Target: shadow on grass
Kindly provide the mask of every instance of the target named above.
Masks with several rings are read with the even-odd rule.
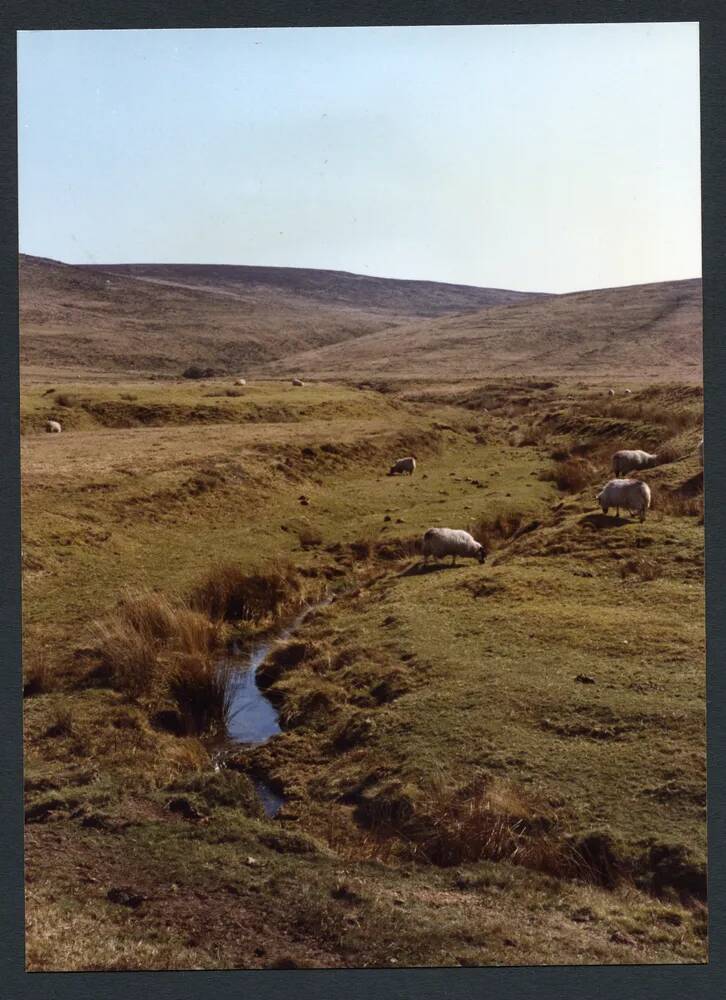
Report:
[[[583,527],[588,527],[596,530],[609,529],[631,523],[636,519],[620,516],[610,515],[606,515],[602,513],[592,513],[584,516],[580,519],[579,524]]]
[[[428,564],[420,562],[413,564],[399,574],[400,577],[406,577],[424,575],[449,569],[455,569],[460,568],[464,565],[463,563],[452,566],[450,562],[444,563],[432,563]]]

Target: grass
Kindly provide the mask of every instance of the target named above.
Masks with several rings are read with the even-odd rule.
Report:
[[[191,592],[189,600],[192,607],[205,614],[214,621],[232,621],[257,622],[277,616],[284,610],[298,605],[302,598],[299,581],[291,565],[280,563],[267,569],[245,572],[239,564],[228,563],[215,566]]]
[[[27,800],[37,817],[28,827],[28,955],[31,968],[125,968],[415,965],[703,961],[706,931],[703,907],[689,893],[704,870],[703,526],[684,508],[701,503],[697,455],[648,471],[654,505],[645,524],[599,517],[589,488],[563,496],[542,473],[553,460],[587,459],[602,475],[615,448],[699,440],[697,422],[676,433],[649,422],[655,441],[630,438],[662,408],[692,406],[673,386],[638,416],[601,415],[588,387],[532,386],[483,386],[466,406],[453,405],[459,387],[433,401],[403,399],[394,382],[382,391],[315,384],[296,394],[284,384],[248,385],[244,398],[219,397],[233,418],[207,423],[183,422],[212,386],[173,382],[72,388],[91,407],[71,407],[58,440],[31,432],[51,404],[42,386],[23,393],[26,684],[41,661],[39,689],[25,701]],[[249,631],[265,630],[323,588],[337,588],[337,600],[315,612],[261,669],[285,731],[265,746],[244,749],[230,763],[241,771],[215,774],[201,731],[218,726],[225,700],[214,664],[237,615]],[[417,572],[417,540],[434,525],[467,528],[499,552],[494,560]],[[287,797],[281,819],[266,820],[250,790],[250,777],[263,778]],[[412,452],[420,459],[415,477],[387,478],[392,458]],[[109,887],[129,887],[146,899],[135,911],[105,898]],[[126,415],[104,408],[122,393],[139,397]],[[187,818],[167,805],[180,796],[191,803]],[[163,711],[181,723],[175,730],[152,722]],[[608,864],[626,874],[607,889]],[[484,399],[490,411],[474,423],[473,412]],[[46,735],[67,713],[71,724]],[[160,423],[141,421],[153,409]]]
[[[152,705],[167,698],[173,701],[179,714],[181,730],[188,734],[199,734],[223,728],[229,708],[229,676],[217,663],[215,653],[222,639],[219,627],[197,611],[153,591],[138,593],[126,591],[120,600],[113,619],[97,623],[98,653],[102,670],[107,673],[112,686],[134,699],[147,698]]]

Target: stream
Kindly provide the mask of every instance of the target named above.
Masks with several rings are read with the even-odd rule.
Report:
[[[265,660],[276,643],[291,638],[314,610],[330,603],[334,599],[332,595],[316,603],[307,606],[283,629],[253,644],[244,651],[236,641],[231,646],[231,659],[225,660],[222,666],[232,671],[230,683],[230,706],[227,718],[226,735],[214,756],[216,768],[224,767],[224,758],[238,747],[260,745],[281,732],[277,710],[257,685],[256,677],[257,669]],[[285,799],[262,780],[254,778],[252,780],[267,816],[274,817],[285,803]]]

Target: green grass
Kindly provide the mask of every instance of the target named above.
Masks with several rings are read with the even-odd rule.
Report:
[[[588,439],[593,475],[607,478],[609,450],[639,444],[613,428],[646,426],[689,445],[700,436],[692,397],[674,387],[632,402],[635,414],[599,416],[600,393],[568,386],[503,388],[468,389],[458,407],[455,392],[404,401],[395,393],[319,384],[292,391],[286,383],[251,385],[232,398],[223,383],[164,382],[70,387],[78,424],[56,437],[32,432],[51,405],[38,388],[23,394],[24,622],[27,666],[26,759],[29,804],[41,818],[30,823],[29,960],[33,968],[265,967],[280,963],[344,965],[703,961],[704,909],[680,889],[679,873],[702,870],[705,858],[703,543],[697,456],[647,471],[654,502],[645,524],[600,516],[591,486],[565,496],[542,474]],[[213,618],[244,618],[234,587],[210,588],[209,573],[226,564],[247,581],[261,567],[285,564],[307,594],[332,586],[353,591],[313,615],[296,638],[301,656],[279,652],[266,673],[286,731],[264,747],[240,753],[237,766],[285,791],[285,819],[264,821],[245,788],[218,788],[206,745],[156,728],[157,699],[116,691],[99,672],[94,620],[112,620],[125,587],[157,589],[173,607],[197,592],[201,609]],[[488,561],[419,572],[415,541],[433,525],[467,528],[488,541]],[[101,890],[133,877],[148,898],[136,912],[98,898]],[[606,842],[618,865],[617,885],[603,889],[601,868],[569,864]],[[104,427],[117,405],[155,409],[161,426]],[[387,477],[392,460],[412,452],[419,462],[414,477]],[[211,424],[187,416],[204,405],[227,407],[229,415]],[[167,809],[169,798],[184,796],[201,818],[187,821]],[[163,613],[143,627],[167,657]],[[671,406],[690,415],[653,423],[657,408]],[[262,955],[248,929],[266,926]],[[77,885],[81,863],[100,881]],[[91,934],[94,906],[105,934]],[[281,613],[286,594],[263,610]]]

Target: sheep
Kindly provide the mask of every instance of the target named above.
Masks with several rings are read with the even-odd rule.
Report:
[[[658,456],[641,450],[620,450],[613,454],[612,459],[612,467],[613,471],[617,477],[621,477],[634,470],[651,468],[658,464]]]
[[[448,555],[452,556],[451,566],[455,565],[456,556],[477,558],[482,565],[487,557],[483,546],[478,542],[466,531],[458,529],[442,528],[429,528],[423,536],[422,549],[425,564],[431,555],[438,560]]]
[[[646,511],[650,507],[651,497],[651,491],[647,484],[641,480],[627,479],[615,479],[609,481],[595,498],[606,515],[610,507],[616,507],[616,516],[620,517],[620,506],[627,508],[632,515],[639,514],[641,522],[645,521]]]
[[[702,437],[699,442],[698,449],[700,460],[702,467],[704,464],[704,438]]]
[[[296,378],[292,379],[292,385],[298,387],[304,386],[305,383],[300,379],[299,378]]]
[[[243,378],[238,378],[234,383],[235,385],[240,386],[245,386],[247,381]]]
[[[53,420],[49,419],[46,424],[46,432],[51,433],[61,433],[62,429],[60,422]]]
[[[615,390],[611,388],[608,391],[607,395],[610,397],[614,397],[615,395]]]
[[[401,474],[407,473],[412,476],[416,467],[416,460],[414,456],[410,456],[397,460],[390,469],[388,475]]]
[[[625,395],[630,395],[632,394],[632,390],[630,389],[625,389],[624,392]]]

